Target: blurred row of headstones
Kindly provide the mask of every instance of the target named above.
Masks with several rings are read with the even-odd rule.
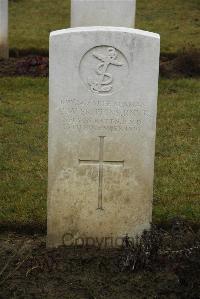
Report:
[[[0,58],[5,58],[6,60],[9,56],[8,38],[8,0],[0,0]]]
[[[135,16],[136,0],[100,0],[102,1],[94,0],[71,0],[71,27],[88,26],[113,26],[134,27],[135,21]],[[8,59],[9,55],[8,32],[8,0],[0,0],[0,58]],[[64,0],[62,1],[68,1]]]

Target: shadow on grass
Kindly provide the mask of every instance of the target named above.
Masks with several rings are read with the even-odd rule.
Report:
[[[49,54],[48,50],[34,48],[20,49],[15,48],[11,48],[9,51],[9,53],[10,57],[17,58],[18,58],[31,55],[41,56],[48,57],[49,55]]]
[[[15,222],[0,223],[0,233],[9,232],[13,232],[17,233],[30,235],[39,234],[46,234],[47,230],[46,228],[46,224],[42,223],[39,223],[35,221],[36,222],[32,222],[24,224],[20,222],[19,223]]]

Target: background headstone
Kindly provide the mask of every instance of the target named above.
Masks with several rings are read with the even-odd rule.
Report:
[[[113,26],[134,27],[135,25],[135,20],[136,0],[71,0],[71,27],[92,26]]]
[[[155,134],[156,130],[156,116],[160,44],[159,35],[139,30],[117,27],[83,27],[52,32],[50,38],[50,87],[49,132],[48,223],[48,246],[57,246],[62,244],[65,235],[69,246],[73,242],[80,239],[82,243],[89,239],[91,244],[102,242],[101,246],[116,246],[119,239],[127,235],[131,237],[141,233],[144,229],[148,229],[151,221]],[[105,244],[108,237],[112,244]]]
[[[8,41],[8,0],[0,0],[0,58],[8,58],[9,54]]]

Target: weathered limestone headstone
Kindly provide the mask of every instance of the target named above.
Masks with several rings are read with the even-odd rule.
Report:
[[[117,246],[122,238],[127,235],[131,237],[141,233],[144,229],[148,229],[151,221],[152,207],[152,195],[156,122],[157,93],[159,62],[159,35],[139,30],[118,27],[83,27],[52,32],[50,38],[50,87],[49,132],[48,223],[48,246],[57,246],[62,244],[71,245],[77,242],[84,244],[107,246]]]
[[[92,26],[113,26],[134,27],[135,25],[135,18],[136,4],[136,0],[71,0],[71,27]]]
[[[8,41],[8,0],[0,0],[0,58],[8,58],[9,54]]]

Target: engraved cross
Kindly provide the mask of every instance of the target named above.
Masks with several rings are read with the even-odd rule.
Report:
[[[99,136],[100,140],[99,141],[99,160],[80,160],[79,158],[79,164],[84,165],[94,165],[94,164],[99,166],[99,171],[98,169],[99,174],[99,178],[98,195],[98,207],[97,209],[103,210],[102,202],[103,192],[103,175],[104,165],[106,164],[115,165],[124,166],[124,161],[105,161],[104,158],[104,138],[107,136]]]

